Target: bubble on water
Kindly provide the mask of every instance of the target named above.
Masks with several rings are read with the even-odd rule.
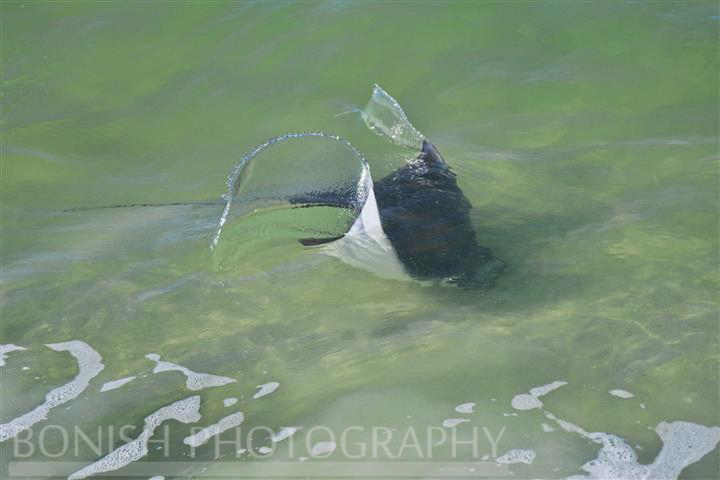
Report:
[[[235,397],[228,397],[230,398],[226,398],[223,400],[223,404],[225,407],[229,407],[235,405],[238,401],[239,400]]]
[[[476,403],[472,402],[467,402],[469,403],[464,403],[459,405],[454,408],[454,410],[458,413],[466,414],[473,413]]]
[[[79,372],[76,377],[70,382],[49,392],[46,396],[45,402],[31,411],[4,424],[0,425],[0,442],[4,441],[15,436],[38,422],[47,419],[48,413],[51,409],[78,397],[87,387],[91,379],[98,375],[104,368],[100,354],[84,342],[80,341],[71,341],[63,343],[46,344],[47,347],[58,352],[67,351],[77,360]]]
[[[446,428],[451,428],[456,427],[456,426],[466,422],[469,422],[471,420],[460,418],[454,418],[450,419],[446,419],[442,422],[442,426]]]
[[[125,377],[114,381],[110,381],[103,384],[99,392],[105,392],[111,390],[117,389],[126,384],[137,378],[136,376],[128,376],[130,377]]]
[[[280,383],[275,381],[271,382],[260,385],[257,386],[258,390],[253,396],[253,399],[257,399],[263,397],[272,393],[279,387]]]
[[[117,448],[101,459],[81,469],[69,476],[67,480],[76,480],[97,474],[116,470],[142,458],[148,454],[148,442],[156,429],[166,420],[175,420],[185,424],[197,422],[201,417],[199,412],[200,402],[200,396],[196,395],[175,402],[157,410],[145,418],[143,431],[136,439]]]
[[[634,394],[625,390],[619,389],[614,389],[609,391],[610,394],[617,397],[625,399],[634,397]]]
[[[8,358],[8,354],[14,351],[18,351],[27,350],[27,348],[13,344],[4,344],[0,346],[0,367],[5,366],[6,362],[4,361]]]
[[[543,406],[543,403],[538,398],[562,386],[567,385],[567,382],[563,381],[555,381],[542,386],[532,388],[529,393],[516,395],[511,401],[511,406],[517,410],[529,410],[539,408]]]
[[[519,463],[532,464],[536,456],[534,451],[530,449],[514,449],[507,452],[501,456],[496,459],[496,462],[504,464],[515,464]]]
[[[159,354],[151,353],[144,356],[146,358],[157,363],[152,372],[157,373],[172,371],[178,371],[182,373],[186,376],[186,387],[190,390],[196,391],[206,388],[222,386],[236,381],[235,379],[227,377],[195,372],[183,366],[161,360]]]
[[[189,436],[184,439],[184,443],[193,447],[197,447],[207,442],[211,438],[224,432],[240,425],[244,420],[244,416],[242,412],[237,412],[219,420],[217,423],[204,428],[195,434]]]

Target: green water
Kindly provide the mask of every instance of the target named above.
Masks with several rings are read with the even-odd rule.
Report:
[[[140,463],[183,461],[157,468],[156,475],[245,474],[287,453],[287,439],[268,460],[234,454],[232,447],[216,460],[210,442],[191,459],[182,440],[194,426],[206,426],[239,409],[246,415],[242,428],[301,426],[298,440],[314,425],[340,431],[350,426],[424,429],[454,417],[469,419],[455,429],[464,436],[475,426],[503,432],[497,455],[512,449],[534,449],[534,463],[509,465],[518,478],[560,478],[583,473],[580,466],[597,456],[599,446],[551,422],[540,410],[514,411],[511,398],[558,379],[569,383],[542,398],[545,410],[586,430],[617,434],[636,450],[641,463],[651,463],[661,448],[655,425],[680,420],[712,427],[720,424],[718,347],[718,43],[720,7],[714,2],[323,3],[72,3],[2,2],[2,313],[1,344],[18,344],[29,350],[10,353],[2,372],[1,422],[8,422],[42,403],[48,391],[72,380],[79,370],[71,355],[51,351],[42,344],[80,340],[99,352],[106,367],[77,398],[51,410],[48,419],[33,426],[36,440],[42,426],[80,427],[90,434],[108,426],[137,425],[158,408],[199,393],[202,419],[192,426],[170,421],[170,459],[154,448]],[[219,269],[208,248],[222,207],[212,205],[61,212],[68,208],[137,203],[214,202],[225,192],[225,178],[239,158],[264,139],[290,131],[331,131],[352,140],[379,175],[393,159],[382,158],[382,141],[368,132],[356,113],[336,115],[365,104],[375,82],[399,100],[412,122],[440,149],[470,201],[478,240],[509,265],[494,289],[472,291],[385,280],[302,247],[255,249],[230,268]],[[191,393],[180,372],[152,374],[149,352],[196,371],[231,377],[235,383]],[[683,471],[681,478],[718,478],[718,448]],[[95,462],[101,456],[83,445],[54,459],[37,453],[21,461]],[[281,382],[275,393],[252,401],[256,384]],[[99,393],[102,383],[133,375],[139,378],[118,389]],[[14,457],[12,440],[1,444],[3,477]],[[458,414],[453,407],[475,401],[475,413]],[[609,395],[611,388],[631,391],[630,400]],[[56,453],[60,449],[57,431],[46,434]],[[480,454],[490,454],[490,444],[481,437]],[[223,407],[227,397],[238,397],[238,405]]]

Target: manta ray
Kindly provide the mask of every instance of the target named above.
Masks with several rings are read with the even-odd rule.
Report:
[[[225,208],[219,220],[211,248],[217,245],[231,209],[236,204],[250,204],[257,199],[238,196],[239,187],[248,172],[253,171],[252,161],[257,155],[284,140],[306,137],[323,137],[344,143],[362,164],[363,173],[358,183],[341,191],[312,192],[282,196],[268,196],[264,199],[289,204],[294,207],[335,207],[359,213],[343,234],[299,239],[300,243],[309,248],[316,248],[353,266],[370,271],[384,278],[417,280],[423,282],[437,282],[465,287],[489,286],[505,269],[504,263],[493,255],[490,249],[479,245],[470,217],[471,204],[458,185],[456,176],[434,145],[410,123],[398,102],[376,84],[371,98],[361,115],[368,128],[392,142],[417,152],[404,165],[374,183],[365,159],[348,141],[337,136],[321,132],[291,133],[270,139],[242,158],[228,178],[228,192],[225,198]],[[90,210],[100,208],[177,206],[186,205],[222,205],[217,202],[193,203],[182,202],[165,204],[134,204],[69,209],[65,211]],[[239,208],[241,214],[250,210]]]

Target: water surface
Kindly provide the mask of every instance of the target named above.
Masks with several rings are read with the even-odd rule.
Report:
[[[170,421],[171,458],[191,466],[158,468],[154,474],[247,473],[265,460],[227,450],[215,461],[212,446],[198,448],[192,460],[183,441],[193,427],[206,427],[239,410],[244,413],[243,427],[298,427],[326,426],[339,432],[350,426],[424,429],[454,418],[469,419],[455,428],[466,437],[473,426],[504,431],[496,454],[531,448],[535,461],[508,466],[518,478],[563,478],[584,473],[580,467],[598,456],[599,445],[561,427],[539,410],[515,410],[510,402],[517,395],[558,380],[568,383],[541,398],[546,411],[589,432],[606,432],[623,438],[647,465],[657,457],[662,442],[654,430],[660,422],[684,421],[711,427],[719,425],[718,366],[718,5],[713,2],[682,2],[381,4],[369,3],[67,3],[5,2],[2,6],[2,342],[27,348],[10,353],[2,370],[2,422],[7,423],[43,403],[48,392],[75,379],[79,365],[70,354],[42,346],[80,340],[99,353],[105,366],[75,398],[55,408],[32,431],[50,424],[96,433],[99,427],[135,425],[131,439],[140,433],[145,418],[171,403],[199,394],[201,421]],[[120,204],[219,201],[229,172],[241,156],[266,139],[289,131],[329,131],[353,141],[379,177],[404,160],[388,154],[383,141],[369,133],[356,113],[336,115],[363,105],[377,82],[399,100],[413,123],[439,148],[474,207],[472,218],[479,240],[509,265],[493,289],[465,290],[383,279],[287,241],[251,246],[230,265],[219,265],[208,249],[222,205],[63,211],[74,208]],[[181,372],[151,373],[156,365],[148,353],[197,372],[235,379],[233,383],[192,390]],[[117,439],[99,455],[88,447],[51,459],[36,452],[26,460],[92,463],[123,443]],[[683,471],[681,478],[718,478],[718,448]],[[1,444],[3,475],[13,459],[13,441]],[[253,401],[257,385],[279,382],[279,389]],[[104,383],[132,376],[138,377],[117,389],[99,392]],[[140,463],[168,460],[155,446]],[[476,402],[473,413],[454,412],[455,405]],[[46,436],[57,452],[61,447],[57,431]],[[632,399],[611,395],[613,389],[630,391]],[[480,440],[480,455],[490,454],[490,443]],[[271,442],[259,432],[256,448]]]

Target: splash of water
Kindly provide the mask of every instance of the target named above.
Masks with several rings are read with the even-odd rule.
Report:
[[[370,130],[394,143],[417,151],[421,150],[425,139],[424,135],[411,124],[399,103],[376,83],[368,103],[362,111],[361,116]]]
[[[257,146],[249,153],[242,157],[240,161],[236,164],[227,179],[227,192],[225,196],[226,203],[222,214],[219,220],[211,245],[211,251],[217,247],[221,234],[226,223],[234,201],[237,195],[244,172],[258,155],[279,143],[296,139],[312,137],[322,137],[339,143],[347,148],[360,163],[362,170],[356,189],[356,195],[353,201],[353,207],[358,213],[364,204],[372,185],[368,163],[360,152],[347,140],[337,135],[325,132],[299,132],[297,133],[288,133],[269,139]]]

